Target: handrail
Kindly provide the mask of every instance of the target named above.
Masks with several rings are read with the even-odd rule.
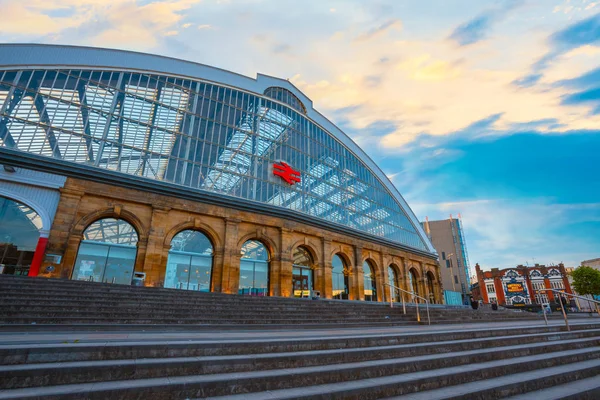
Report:
[[[429,301],[425,298],[416,294],[416,293],[405,290],[395,286],[388,283],[383,284],[390,287],[390,307],[393,308],[393,294],[392,289],[411,295],[414,299],[415,297],[421,299],[425,301],[428,321],[428,324],[431,325],[429,310]],[[419,308],[418,302],[419,301],[415,302],[416,306],[417,318],[417,322],[421,321]],[[406,306],[404,300],[404,296],[401,296],[403,309],[403,313],[406,314]]]
[[[535,291],[539,294],[541,292],[551,292],[558,293],[564,296],[564,295],[586,300],[589,302],[593,302],[595,305],[597,313],[600,315],[600,311],[598,308],[598,304],[600,304],[600,301],[590,299],[582,296],[576,295],[563,291],[555,289],[539,289]],[[565,305],[561,302],[561,309],[565,322],[568,331],[570,331],[570,327],[569,327],[567,315],[565,309]],[[547,315],[546,315],[546,309],[542,309],[545,320],[546,325],[548,325]]]

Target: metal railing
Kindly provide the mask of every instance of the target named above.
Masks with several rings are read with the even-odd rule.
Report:
[[[427,316],[428,320],[428,324],[431,325],[429,310],[429,301],[425,298],[420,296],[413,292],[407,291],[390,284],[384,282],[384,285],[390,286],[390,307],[393,308],[393,302],[394,294],[393,290],[395,290],[404,293],[409,294],[412,298],[416,306],[417,322],[420,322],[421,320],[419,308],[419,302],[414,300],[416,298],[421,299],[425,302],[426,306]],[[400,295],[403,309],[403,313],[406,314],[406,304],[404,300],[404,295]]]
[[[598,304],[600,304],[600,301],[593,300],[582,296],[576,295],[559,290],[555,289],[540,289],[535,291],[539,294],[542,292],[551,292],[559,294],[559,298],[563,296],[569,296],[585,300],[594,303],[596,308],[596,312],[600,315],[600,311],[598,308]],[[559,300],[561,305],[561,309],[566,325],[567,331],[570,331],[570,327],[568,321],[568,319],[565,308],[565,304]],[[544,317],[546,325],[548,325],[547,315],[545,307],[542,306],[542,310]]]

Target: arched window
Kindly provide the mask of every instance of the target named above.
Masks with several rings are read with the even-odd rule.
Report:
[[[390,265],[388,268],[388,275],[389,283],[395,287],[400,289],[400,284],[399,282],[398,275],[394,266]],[[400,295],[401,297],[401,295],[400,291],[399,291],[394,288],[393,287],[391,291],[393,294],[392,298],[397,302],[401,301]]]
[[[0,264],[4,265],[2,273],[6,274],[27,275],[34,256],[40,235],[39,231],[42,229],[42,220],[39,214],[31,208],[19,202],[0,196]]]
[[[164,283],[164,288],[170,288],[210,292],[212,270],[213,252],[213,247],[209,239],[203,233],[192,230],[184,230],[175,235],[171,242],[171,248],[169,252]]]
[[[314,263],[313,259],[309,251],[303,246],[296,247],[293,257],[293,269],[292,280],[294,297],[312,297],[312,292],[314,289],[314,272],[312,268]]]
[[[409,282],[411,290],[417,295],[421,295],[420,294],[418,286],[418,282],[416,272],[414,269],[410,269],[409,274]]]
[[[336,254],[332,259],[332,295],[334,299],[348,299],[349,288],[348,281],[348,276],[344,273],[346,268],[345,264],[340,256]]]
[[[265,246],[260,242],[256,240],[250,240],[245,242],[241,249],[239,289],[239,294],[259,296],[269,296],[269,253]]]
[[[365,301],[378,301],[377,294],[375,273],[374,269],[368,261],[363,262],[364,286],[364,297]]]
[[[138,235],[132,225],[122,219],[106,218],[97,221],[88,226],[83,234],[83,239],[80,245],[72,275],[73,280],[86,280],[122,284],[131,284],[137,251]]]
[[[432,272],[428,271],[426,275],[428,288],[429,296],[429,300],[431,304],[435,303],[435,293],[434,284],[435,278]]]

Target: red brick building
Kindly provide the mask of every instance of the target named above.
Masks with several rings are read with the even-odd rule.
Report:
[[[572,293],[567,273],[563,264],[555,266],[536,265],[531,267],[520,265],[513,268],[501,269],[493,268],[489,271],[482,271],[480,265],[476,264],[477,281],[478,290],[473,290],[473,295],[476,300],[482,300],[486,303],[496,302],[501,305],[518,305],[550,303],[555,301],[555,296],[553,292],[536,292],[541,289],[554,289]]]

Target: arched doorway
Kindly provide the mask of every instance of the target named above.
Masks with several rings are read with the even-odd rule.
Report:
[[[105,218],[96,221],[88,226],[83,233],[83,239],[80,244],[71,279],[122,284],[131,284],[137,252],[138,235],[133,226],[123,219]]]
[[[213,256],[213,248],[212,244],[206,235],[198,231],[190,230],[184,230],[175,235],[171,242],[171,248],[169,252],[165,276],[164,287],[169,288],[210,292]]]
[[[363,264],[364,286],[364,297],[365,301],[378,301],[376,285],[376,281],[375,270],[369,261],[365,261]]]
[[[314,262],[309,250],[302,246],[298,246],[294,252],[293,257],[293,261],[292,284],[294,297],[311,298],[314,287],[314,273],[313,268]]]
[[[239,294],[257,296],[269,296],[269,253],[264,244],[256,240],[249,240],[244,243],[241,249],[240,271],[239,284]]]
[[[29,270],[34,258],[40,237],[40,231],[43,227],[42,219],[38,213],[30,207],[22,203],[0,196],[0,273],[20,275],[28,275]]]
[[[388,275],[389,283],[395,287],[400,289],[400,283],[397,271],[395,266],[391,265],[388,268]],[[401,293],[400,291],[393,288],[392,288],[391,292],[394,293],[392,297],[394,301],[399,302],[401,301]]]
[[[429,299],[428,299],[431,304],[435,304],[435,294],[434,283],[435,279],[434,274],[430,271],[429,270],[426,274],[427,284],[428,287]]]
[[[332,297],[335,299],[348,299],[349,289],[348,279],[347,272],[347,268],[343,260],[340,256],[336,254],[332,259]]]
[[[418,283],[418,276],[416,270],[412,267],[409,271],[409,281],[410,287],[413,293],[420,296],[421,295],[419,290]]]

